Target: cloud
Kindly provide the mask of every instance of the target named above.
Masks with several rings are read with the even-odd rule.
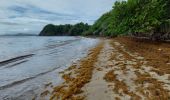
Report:
[[[13,32],[34,32],[38,34],[38,33],[45,25],[50,23],[55,24],[74,24],[78,22],[83,22],[91,24],[96,20],[104,13],[110,10],[115,0],[1,0],[0,7],[0,34],[3,34]],[[9,29],[10,26],[10,31]]]

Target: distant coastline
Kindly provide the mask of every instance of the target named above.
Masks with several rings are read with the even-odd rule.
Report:
[[[33,34],[25,33],[19,33],[15,34],[4,34],[0,35],[1,36],[39,36],[37,34]]]

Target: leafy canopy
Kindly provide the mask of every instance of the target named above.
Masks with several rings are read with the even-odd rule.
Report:
[[[91,35],[95,35],[112,36],[123,35],[139,33],[151,33],[155,31],[161,32],[162,27],[160,26],[168,26],[164,24],[166,23],[164,22],[169,23],[170,15],[170,0],[129,0],[125,1],[116,1],[114,5],[112,10],[106,13],[99,18],[89,30],[88,33],[91,33]],[[164,31],[162,32],[166,32],[168,31]]]

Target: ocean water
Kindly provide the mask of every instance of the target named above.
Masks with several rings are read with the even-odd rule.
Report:
[[[3,36],[1,37],[0,38],[0,100],[30,100],[34,97],[38,95],[43,86],[48,83],[51,82],[55,85],[61,83],[62,81],[57,73],[65,69],[71,64],[81,58],[87,55],[87,53],[89,49],[97,44],[99,40],[95,39],[80,37],[49,37],[27,36]]]

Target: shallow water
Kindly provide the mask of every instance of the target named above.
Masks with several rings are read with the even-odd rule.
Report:
[[[20,37],[13,36],[9,37],[0,37],[0,100],[24,100],[29,100],[37,95],[38,93],[44,85],[50,82],[54,85],[60,83],[61,81],[60,76],[59,78],[58,72],[61,71],[66,68],[72,63],[77,60],[85,56],[86,56],[87,52],[89,48],[97,44],[98,40],[94,39],[79,37],[40,37],[36,36]]]

